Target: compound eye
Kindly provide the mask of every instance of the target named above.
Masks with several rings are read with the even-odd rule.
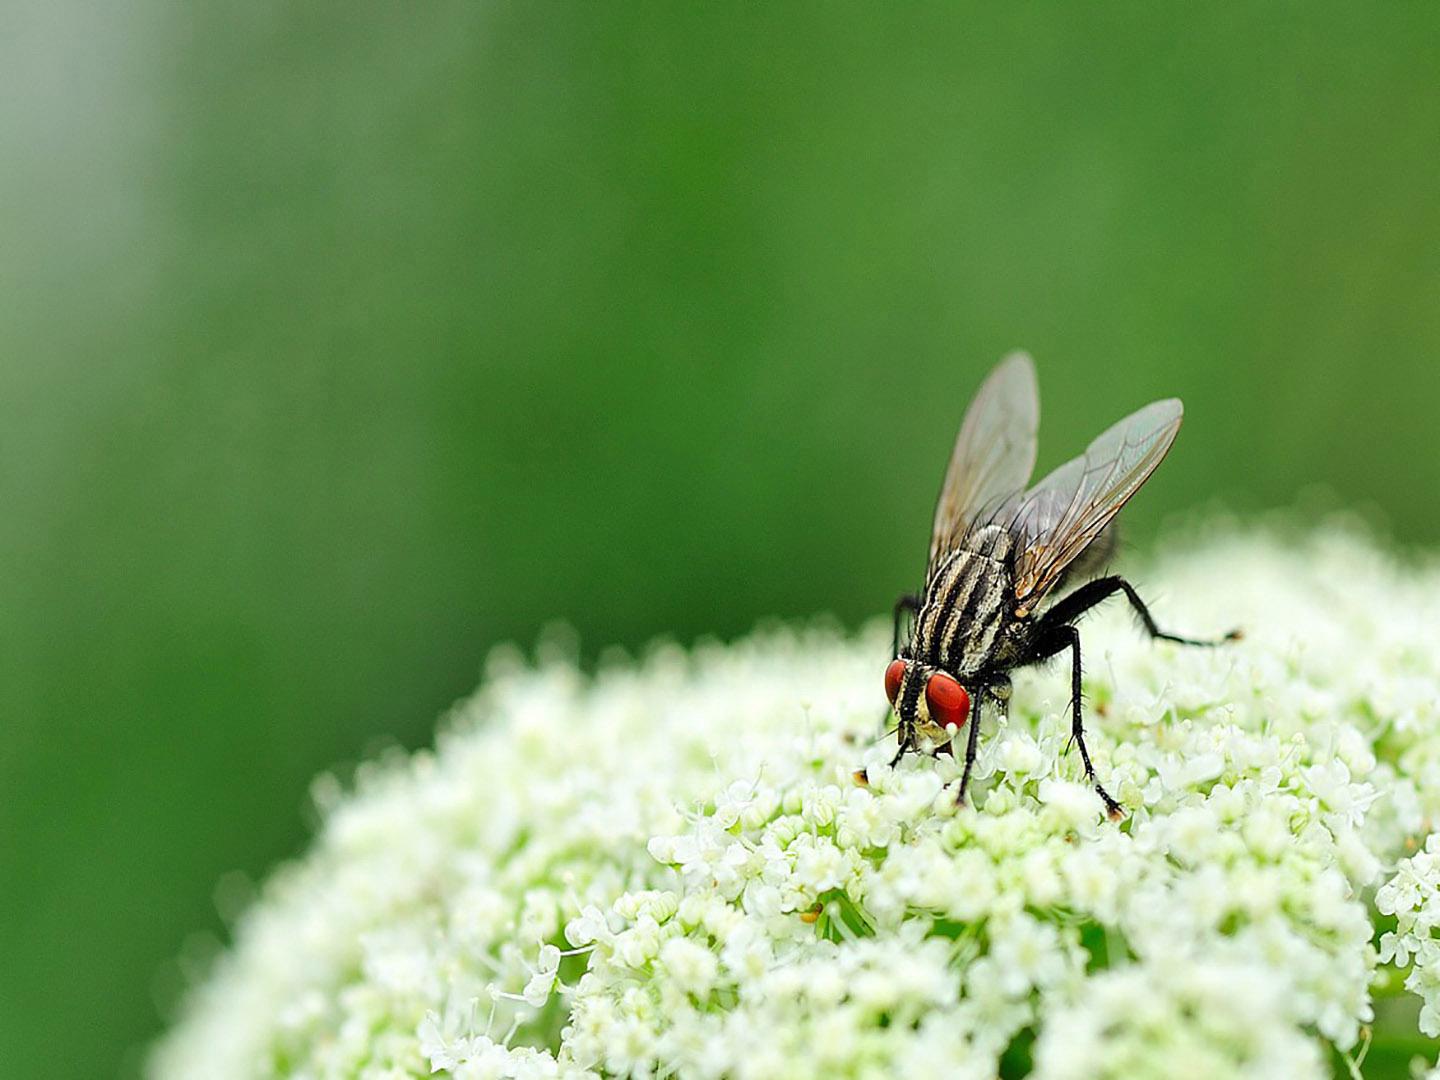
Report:
[[[896,659],[887,666],[884,677],[885,688],[888,698],[893,706],[901,689],[907,666],[904,660]]]
[[[925,694],[931,722],[943,727],[954,726],[959,729],[966,723],[970,709],[970,697],[966,690],[952,677],[942,672],[936,672],[927,681]]]

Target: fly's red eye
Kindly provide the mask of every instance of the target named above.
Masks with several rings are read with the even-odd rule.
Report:
[[[936,672],[928,679],[925,695],[931,721],[942,727],[953,725],[958,728],[965,724],[970,710],[970,697],[966,690],[952,677],[942,672]]]
[[[885,689],[890,702],[894,705],[900,690],[906,670],[906,662],[900,659],[896,659],[887,666],[884,677]]]

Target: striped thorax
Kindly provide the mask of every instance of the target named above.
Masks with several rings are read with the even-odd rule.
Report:
[[[966,542],[937,565],[926,587],[912,633],[910,648],[913,658],[966,680],[993,666],[996,650],[1013,618],[1013,585],[1008,559],[1012,546],[1011,538],[1001,526],[989,526],[966,538]]]

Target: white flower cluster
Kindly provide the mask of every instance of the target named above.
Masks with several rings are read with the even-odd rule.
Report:
[[[1406,988],[1421,996],[1423,1004],[1419,1017],[1419,1029],[1430,1038],[1440,1036],[1440,932],[1440,853],[1440,834],[1431,834],[1427,841],[1425,850],[1402,862],[1396,874],[1376,894],[1376,907],[1382,914],[1396,917],[1397,928],[1382,935],[1380,946],[1381,959],[1403,967],[1413,964],[1405,982]]]
[[[1440,569],[1399,566],[1354,534],[1331,530],[1300,541],[1261,534],[1217,534],[1141,575],[1161,621],[1188,633],[1245,627],[1244,642],[1210,651],[1147,641],[1119,606],[1084,622],[1088,735],[1097,770],[1130,815],[1110,823],[1069,743],[1068,678],[1056,668],[1017,672],[1008,720],[987,713],[969,806],[954,805],[955,761],[915,756],[889,769],[893,739],[878,743],[887,634],[880,627],[854,640],[830,628],[767,631],[730,646],[666,647],[584,678],[562,657],[528,668],[498,658],[484,689],[453,718],[436,751],[367,766],[350,793],[319,785],[326,821],[309,855],[275,875],[235,930],[235,946],[191,996],[184,1018],[151,1058],[155,1077],[734,1077],[979,1077],[1326,1076],[1329,1052],[1359,1045],[1378,962],[1415,963],[1407,986],[1423,996],[1431,1034],[1440,1004],[1436,840],[1379,890],[1378,906],[1400,922],[1378,949],[1369,891],[1440,815],[1440,662],[1430,638],[1440,621]]]

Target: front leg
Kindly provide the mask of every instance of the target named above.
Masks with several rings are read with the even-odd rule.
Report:
[[[921,599],[915,594],[904,594],[897,599],[893,611],[893,640],[891,658],[899,656],[902,631],[902,621],[905,613],[918,614]],[[888,724],[894,711],[893,707],[887,707],[882,715],[880,726],[883,731]],[[900,749],[895,758],[895,762],[899,761],[906,751],[906,740],[902,739]]]
[[[897,599],[893,609],[893,617],[892,658],[899,655],[901,643],[903,615],[907,612],[913,615],[918,614],[921,602],[919,596],[914,594],[904,594]]]
[[[983,701],[986,695],[982,690],[977,696],[974,710],[969,719],[970,728],[968,733],[964,766],[956,798],[957,806],[964,803],[969,781],[977,753],[978,737]]]
[[[963,804],[968,787],[970,777],[977,754],[979,730],[983,704],[987,698],[995,703],[1002,717],[1008,717],[1008,707],[1010,698],[1011,684],[1008,677],[1001,676],[995,682],[984,685],[978,689],[974,712],[970,719],[970,728],[967,738],[966,753],[962,776],[957,795],[957,804]]]
[[[898,745],[896,754],[889,763],[889,767],[893,769],[904,757],[907,752],[914,748],[913,733],[902,726],[898,735]]]

